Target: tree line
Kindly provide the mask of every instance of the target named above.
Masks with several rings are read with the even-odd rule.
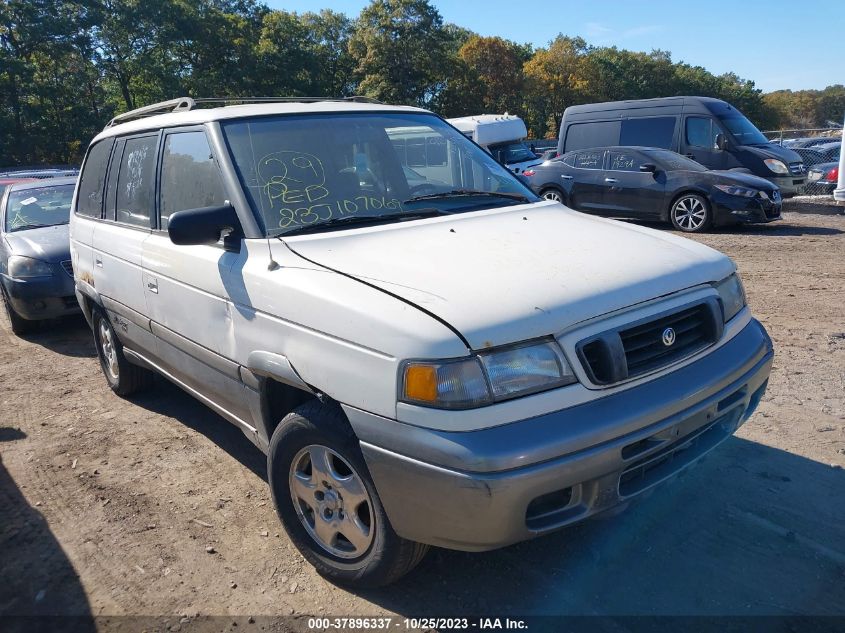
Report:
[[[536,48],[497,37],[482,37],[461,26],[445,22],[430,0],[374,0],[354,18],[329,10],[299,14],[270,8],[256,0],[4,0],[0,5],[0,165],[79,163],[88,143],[110,118],[124,111],[177,96],[347,96],[359,94],[390,103],[420,105],[447,117],[486,112],[511,112],[524,117],[533,138],[554,138],[564,109],[571,104],[686,94],[719,97],[735,105],[761,128],[810,127],[841,120],[845,109],[845,87],[836,84],[821,91],[781,91],[764,94],[750,81],[733,74],[715,75],[701,67],[673,61],[669,52],[658,50],[647,53],[591,45],[582,38],[560,35],[544,47]]]

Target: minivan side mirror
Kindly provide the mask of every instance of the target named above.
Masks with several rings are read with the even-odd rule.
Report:
[[[168,234],[173,243],[179,245],[192,245],[215,244],[222,238],[239,237],[241,233],[241,226],[234,208],[230,203],[221,206],[197,208],[175,212],[170,217],[168,223]]]
[[[724,134],[718,133],[715,138],[715,148],[721,150],[725,150],[727,146],[727,140]]]
[[[645,163],[639,166],[639,170],[642,172],[657,173],[657,166],[652,163]]]

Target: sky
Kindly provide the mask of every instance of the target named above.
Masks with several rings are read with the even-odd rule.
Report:
[[[835,83],[845,83],[845,0],[710,0],[705,3],[686,0],[530,0],[433,0],[445,22],[452,22],[482,35],[496,35],[522,43],[544,46],[558,34],[581,36],[592,45],[611,46],[646,52],[656,48],[671,52],[673,60],[704,67],[715,74],[733,71],[742,78],[750,79],[765,92],[782,89],[820,89]],[[356,17],[369,0],[264,0],[271,8],[302,12],[327,8]]]

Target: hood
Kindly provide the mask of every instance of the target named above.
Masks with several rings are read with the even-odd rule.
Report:
[[[35,258],[47,262],[56,263],[70,259],[69,229],[67,224],[36,228],[6,233],[5,238],[9,246],[10,254],[18,255]]]
[[[287,238],[285,242],[295,252],[312,261],[357,278],[411,302],[440,317],[462,333],[474,350],[557,333],[578,322],[696,285],[720,280],[733,272],[735,266],[727,256],[691,240],[641,227],[588,216],[545,201],[533,204],[398,224]]]
[[[757,157],[761,160],[773,158],[783,161],[787,164],[804,161],[798,153],[786,147],[772,144],[768,144],[764,146],[760,145],[741,145],[737,147],[737,152],[750,154]]]
[[[713,170],[705,173],[712,177],[715,183],[722,184],[730,184],[741,185],[770,192],[775,191],[778,187],[770,181],[762,177],[736,170]]]

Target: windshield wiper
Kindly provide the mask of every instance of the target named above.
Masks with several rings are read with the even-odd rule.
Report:
[[[527,202],[531,201],[525,196],[517,193],[495,192],[478,190],[462,189],[456,189],[445,192],[441,192],[417,196],[404,201],[403,204],[420,201],[464,197],[491,197],[508,199],[523,202]]]
[[[346,226],[364,225],[407,221],[444,215],[453,215],[450,211],[431,208],[409,213],[397,213],[381,215],[360,215],[329,219],[323,222],[300,226],[276,235],[276,237],[282,238],[288,236],[305,234],[324,231]]]
[[[21,225],[13,227],[9,232],[14,232],[23,230],[27,230],[37,228],[42,228],[51,226],[55,226],[52,224],[24,224],[26,225]]]

